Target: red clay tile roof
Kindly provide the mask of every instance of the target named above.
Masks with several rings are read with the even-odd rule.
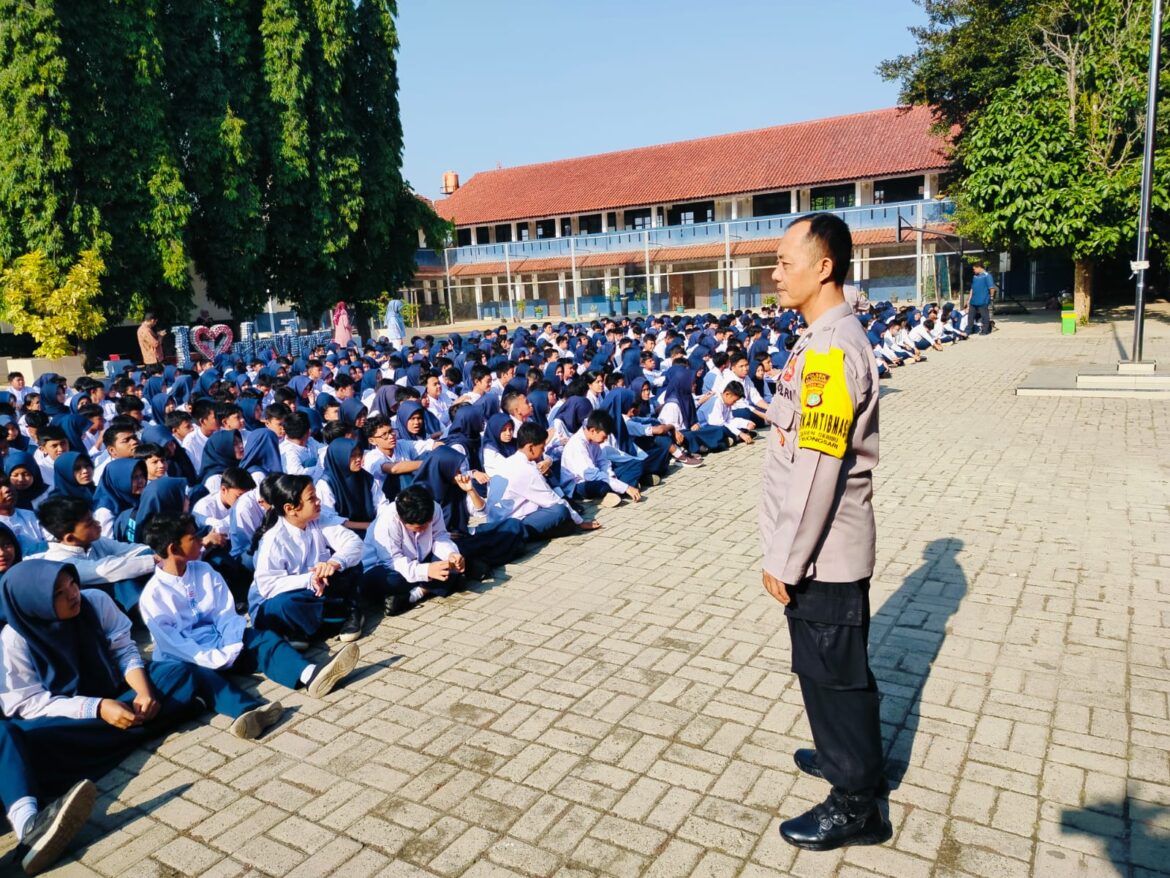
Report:
[[[945,140],[931,134],[931,109],[926,107],[888,109],[603,154],[476,173],[455,194],[433,203],[439,215],[463,226],[694,200],[720,196],[817,185],[866,178],[944,170],[948,165]]]

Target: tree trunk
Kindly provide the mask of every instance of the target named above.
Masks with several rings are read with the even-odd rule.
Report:
[[[1078,323],[1086,324],[1089,319],[1092,303],[1092,289],[1096,266],[1094,261],[1087,259],[1076,259],[1074,263],[1074,308],[1076,312]]]

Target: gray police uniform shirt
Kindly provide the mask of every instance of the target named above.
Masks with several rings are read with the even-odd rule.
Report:
[[[872,473],[879,456],[878,412],[879,382],[872,347],[852,309],[844,302],[821,315],[797,340],[777,384],[777,389],[766,415],[773,427],[768,436],[760,508],[760,523],[764,569],[785,584],[795,584],[806,578],[827,582],[853,582],[871,577],[874,568],[876,535],[872,505]]]

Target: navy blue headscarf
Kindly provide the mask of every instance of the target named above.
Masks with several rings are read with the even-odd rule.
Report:
[[[507,457],[515,453],[517,449],[515,437],[513,429],[513,439],[509,442],[502,442],[501,433],[506,426],[514,423],[510,415],[502,411],[492,416],[487,422],[483,437],[482,448],[493,448],[500,455]]]
[[[79,461],[83,461],[92,468],[92,462],[87,455],[71,450],[60,455],[54,463],[54,487],[49,496],[77,497],[93,503],[96,488],[93,484],[85,485],[79,484],[74,475]]]
[[[586,419],[593,410],[592,403],[586,398],[582,396],[574,396],[566,399],[557,414],[555,419],[561,421],[570,434],[575,434],[581,427]]]
[[[698,418],[693,393],[695,374],[689,367],[681,365],[673,365],[666,371],[664,378],[664,402],[674,402],[679,407],[682,417],[684,429],[688,429],[698,422]]]
[[[240,460],[235,457],[234,441],[240,436],[239,430],[219,430],[212,434],[205,445],[202,454],[201,466],[198,478],[200,482],[206,482],[208,478],[214,475],[221,475],[228,468],[240,466]]]
[[[18,489],[10,484],[10,490],[15,500],[16,507],[29,510],[33,509],[33,501],[49,490],[33,454],[25,451],[11,451],[4,459],[4,473],[9,476],[16,468],[23,468],[29,473],[33,480],[33,484],[29,488]]]
[[[441,445],[425,456],[421,466],[415,473],[414,485],[424,485],[442,509],[445,523],[450,534],[468,534],[468,516],[465,492],[455,484],[454,478],[461,471],[465,458],[458,450]]]
[[[339,437],[329,444],[325,455],[323,479],[329,486],[334,496],[335,510],[342,518],[357,522],[371,522],[375,516],[374,502],[372,494],[372,477],[364,468],[354,473],[350,468],[350,458],[358,446],[355,440]]]
[[[464,404],[452,416],[450,429],[444,440],[447,444],[458,444],[466,450],[466,455],[471,467],[477,469],[481,467],[480,449],[482,437],[486,423],[479,406]]]
[[[265,426],[248,433],[245,439],[245,448],[243,457],[237,465],[248,471],[259,470],[267,474],[284,472],[279,449],[279,440],[276,434],[270,429]]]
[[[610,413],[615,424],[614,440],[620,450],[629,455],[637,456],[637,449],[630,435],[624,416],[627,411],[635,405],[635,398],[630,389],[622,387],[615,387],[606,395],[601,407]]]
[[[70,564],[40,559],[31,559],[14,565],[0,579],[0,616],[27,644],[32,662],[44,688],[53,695],[116,698],[127,688],[116,662],[107,647],[107,638],[96,612],[83,592],[79,615],[71,619],[59,620],[54,609],[53,595],[58,575],[64,570],[79,580],[76,568]]]
[[[145,475],[145,461],[132,458],[121,458],[112,461],[105,466],[93,498],[95,510],[104,508],[110,510],[116,517],[136,507],[138,500],[133,493],[132,486],[134,471],[140,467]]]
[[[533,413],[530,420],[546,430],[549,428],[549,424],[548,417],[550,409],[547,390],[540,389],[530,392],[527,396],[532,406]]]

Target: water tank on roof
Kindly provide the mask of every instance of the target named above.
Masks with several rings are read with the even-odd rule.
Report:
[[[459,177],[457,173],[453,171],[448,171],[443,174],[441,190],[445,195],[449,195],[455,192],[459,187]]]

